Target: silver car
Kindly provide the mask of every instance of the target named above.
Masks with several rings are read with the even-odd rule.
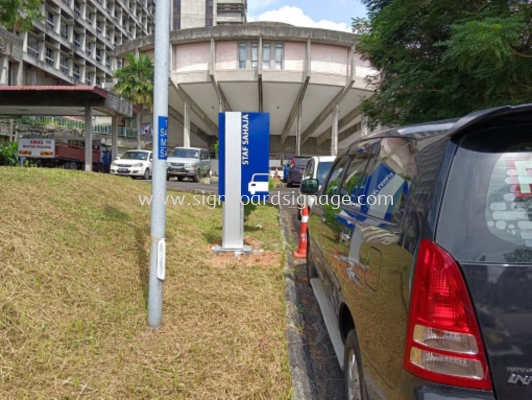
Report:
[[[208,150],[199,148],[193,148],[175,147],[168,156],[167,165],[167,177],[168,181],[174,175],[180,182],[186,177],[192,178],[194,182],[198,182],[204,176],[210,177],[212,174],[211,170],[210,157]]]

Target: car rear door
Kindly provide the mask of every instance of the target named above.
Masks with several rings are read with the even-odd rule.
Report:
[[[409,272],[413,259],[413,254],[404,248],[400,239],[402,232],[402,220],[413,180],[417,174],[415,155],[415,141],[405,138],[383,138],[373,160],[368,167],[363,178],[346,175],[343,186],[348,193],[354,193],[351,204],[344,202],[341,218],[348,227],[349,249],[345,262],[338,274],[341,278],[342,294],[352,313],[357,331],[365,369],[375,377],[380,376],[391,388],[400,376],[402,367],[407,316]],[[350,179],[360,183],[355,186]]]
[[[469,289],[484,343],[496,398],[500,400],[532,400],[532,151],[532,125],[498,128],[470,134],[459,143],[448,180],[440,213],[436,238],[437,243],[448,251],[459,264]]]

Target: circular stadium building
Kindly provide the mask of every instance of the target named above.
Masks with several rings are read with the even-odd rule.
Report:
[[[239,25],[223,25],[212,27],[175,30],[170,33],[171,46],[169,94],[169,146],[207,146],[212,152],[218,136],[218,114],[225,111],[266,112],[270,114],[270,158],[283,161],[296,154],[334,154],[368,132],[364,119],[359,110],[363,99],[373,95],[364,78],[376,72],[355,51],[356,35],[346,32],[296,27],[287,24],[258,22]],[[154,57],[154,35],[134,40],[117,47],[114,54],[122,60],[129,53],[142,53]],[[143,124],[152,124],[152,116],[144,114]]]

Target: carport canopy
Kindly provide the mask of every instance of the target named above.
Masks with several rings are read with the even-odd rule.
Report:
[[[114,93],[98,87],[88,86],[0,86],[0,116],[10,118],[26,115],[64,116],[84,116],[86,125],[85,144],[85,171],[92,171],[92,116],[112,116],[113,154],[116,158],[118,136],[117,117],[131,118],[135,114],[139,114],[140,110],[133,106],[129,101]]]

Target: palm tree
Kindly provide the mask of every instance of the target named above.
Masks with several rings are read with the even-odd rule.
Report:
[[[154,69],[152,61],[149,56],[142,54],[137,57],[132,54],[128,54],[126,58],[128,65],[114,72],[114,78],[118,79],[114,87],[115,92],[122,96],[143,110],[147,108],[152,112],[153,104],[153,89]],[[142,111],[137,117],[137,146],[140,150]]]

